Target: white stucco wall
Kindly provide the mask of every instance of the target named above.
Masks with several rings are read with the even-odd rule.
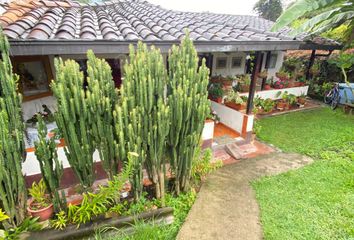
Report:
[[[240,134],[244,134],[248,132],[252,131],[253,127],[254,119],[254,115],[248,115],[244,113],[237,111],[222,104],[217,103],[213,101],[211,101],[211,106],[212,110],[216,112],[220,119],[220,122],[239,133]],[[243,128],[243,127],[246,123],[246,128],[244,130]],[[247,131],[243,133],[243,130]],[[246,121],[248,122],[243,122]]]
[[[202,133],[202,138],[203,142],[205,140],[213,139],[214,133],[214,128],[215,124],[214,121],[206,121],[204,125],[204,127]]]
[[[255,93],[255,97],[259,97],[263,99],[265,99],[269,98],[273,100],[281,99],[281,96],[285,91],[289,93],[287,94],[293,94],[296,96],[301,96],[302,94],[307,95],[309,86],[300,86],[302,87],[298,87],[279,89],[275,89],[262,91],[258,91]],[[240,96],[248,96],[248,93],[240,93]],[[281,94],[278,93],[281,92]]]
[[[244,52],[235,52],[233,53],[213,53],[213,58],[212,75],[221,75],[226,76],[230,75],[243,74],[245,73],[245,67],[246,55],[248,55]],[[217,58],[219,57],[226,57],[227,59],[227,65],[225,68],[221,69],[216,68]],[[236,68],[232,68],[232,57],[242,57],[241,66]]]
[[[213,53],[213,58],[212,75],[221,75],[225,76],[229,75],[244,74],[245,72],[245,67],[247,52],[220,53]],[[277,54],[277,58],[276,63],[274,68],[269,68],[268,71],[268,77],[275,77],[276,72],[278,72],[282,66],[284,58],[285,52],[286,51],[271,51],[271,54]],[[225,68],[221,69],[216,68],[217,58],[219,57],[226,57],[227,59],[227,65]],[[232,57],[239,57],[237,56],[242,57],[242,59],[241,66],[237,68],[232,68]],[[265,69],[266,58],[266,54],[264,54],[264,58],[262,62],[262,66],[261,70]]]
[[[279,71],[282,66],[285,54],[285,51],[272,51],[271,54],[277,54],[277,59],[276,64],[274,68],[268,68],[268,78],[272,77],[276,78],[275,76],[276,72],[280,72]],[[265,66],[266,59],[264,59],[263,62],[262,70],[264,70],[264,66]]]

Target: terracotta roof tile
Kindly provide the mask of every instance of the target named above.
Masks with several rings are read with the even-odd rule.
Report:
[[[254,16],[242,16],[223,14],[171,11],[143,1],[111,1],[100,4],[85,5],[73,0],[14,0],[5,6],[6,10],[0,17],[0,25],[5,28],[4,32],[11,38],[44,40],[59,39],[78,39],[93,40],[100,39],[114,41],[134,41],[138,40],[155,41],[168,41],[181,39],[184,35],[184,30],[188,28],[192,39],[200,41],[244,41],[253,40],[257,41],[278,40],[290,40],[295,38],[288,36],[289,30],[285,29],[276,33],[269,32],[273,22]]]

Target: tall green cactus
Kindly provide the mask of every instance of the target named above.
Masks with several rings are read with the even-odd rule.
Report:
[[[90,133],[90,114],[85,97],[84,82],[84,77],[82,72],[80,72],[78,63],[73,60],[68,60],[64,62],[60,58],[55,60],[56,76],[56,80],[51,83],[52,90],[57,100],[58,111],[55,113],[55,117],[58,127],[64,138],[66,146],[64,149],[69,162],[84,189],[90,188],[94,180],[93,161],[94,144]]]
[[[192,162],[194,158],[195,150],[199,145],[205,119],[209,110],[209,101],[207,98],[208,93],[207,90],[209,71],[205,64],[204,58],[201,65],[198,69],[198,57],[192,41],[189,38],[188,33],[179,47],[173,46],[169,54],[169,64],[168,101],[171,112],[171,123],[170,132],[168,138],[168,145],[171,162],[170,162],[172,171],[175,177],[175,190],[177,194],[188,189],[191,172]]]
[[[66,201],[64,192],[59,192],[60,182],[63,172],[63,167],[62,162],[58,161],[57,149],[56,144],[54,138],[47,139],[47,128],[42,116],[39,114],[37,115],[38,123],[38,128],[39,140],[35,142],[35,154],[39,163],[42,176],[47,189],[49,191],[50,195],[53,200],[54,207],[56,212],[66,209]]]
[[[160,51],[153,47],[149,50],[145,44],[139,42],[136,50],[130,45],[130,60],[124,67],[124,79],[121,91],[121,106],[116,109],[116,115],[122,117],[122,122],[117,126],[129,126],[125,129],[117,129],[117,133],[124,131],[125,138],[129,148],[123,150],[123,152],[130,151],[134,151],[139,153],[141,163],[138,168],[145,166],[148,174],[155,186],[157,198],[163,198],[165,190],[165,183],[164,179],[166,174],[165,165],[166,137],[169,131],[169,109],[165,101],[165,91],[167,74]],[[142,181],[138,177],[135,181]],[[141,173],[141,168],[136,170]]]
[[[113,112],[118,100],[118,96],[112,78],[110,66],[105,60],[96,58],[92,50],[89,50],[87,54],[88,59],[87,64],[87,68],[88,78],[87,76],[88,87],[86,92],[88,108],[90,115],[90,127],[92,138],[95,142],[95,146],[99,152],[102,165],[111,180],[118,172],[119,158],[117,150],[118,146],[118,142],[115,137],[114,130]]]
[[[12,73],[12,66],[9,57],[9,45],[7,39],[0,30],[0,50],[1,54],[0,67],[0,202],[0,206],[10,218],[2,223],[7,228],[18,226],[24,219],[26,214],[26,207],[27,195],[24,178],[21,169],[21,165],[26,156],[25,152],[24,137],[24,125],[22,119],[21,107],[22,97],[17,91],[18,76]]]

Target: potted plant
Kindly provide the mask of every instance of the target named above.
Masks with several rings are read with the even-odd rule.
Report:
[[[31,197],[31,199],[29,199],[28,204],[27,210],[33,218],[34,217],[39,217],[39,221],[44,221],[50,219],[53,215],[54,209],[48,194],[46,194],[46,186],[42,178],[37,185],[37,182],[33,182],[32,186],[29,190],[29,193]]]
[[[289,79],[289,74],[284,71],[281,71],[276,73],[276,77],[280,79],[281,81],[285,81]]]
[[[226,97],[225,101],[225,105],[229,107],[238,111],[241,110],[245,109],[246,105],[246,104],[243,99],[243,98],[239,96],[239,93],[234,91],[235,90],[230,90],[227,96]]]
[[[228,75],[223,81],[223,83],[222,81],[224,87],[228,87],[232,86],[233,81],[237,79],[236,78],[235,76]]]
[[[223,91],[222,87],[220,83],[212,83],[209,88],[209,99],[210,99],[218,103],[222,103],[222,99],[224,94],[224,89]]]
[[[267,99],[263,101],[262,108],[264,112],[264,113],[268,113],[272,112],[273,108],[274,110],[275,103],[272,99],[268,98]]]
[[[248,92],[250,87],[251,79],[250,75],[248,74],[246,74],[242,76],[241,81],[241,88],[242,92]]]
[[[273,79],[271,78],[268,79],[267,78],[264,86],[264,90],[271,90],[272,89],[271,85],[272,87]]]
[[[303,92],[297,99],[297,102],[300,107],[304,107],[304,106],[306,102],[306,96]]]
[[[283,89],[285,87],[286,83],[285,82],[281,80],[276,80],[278,81],[273,82],[273,88],[278,89]]]
[[[268,74],[267,70],[263,70],[262,72],[258,73],[258,78],[263,78],[261,79],[266,78],[267,78]]]
[[[281,96],[281,99],[277,101],[277,103],[276,108],[281,111],[282,111],[289,108],[289,105],[287,97],[288,96],[288,92],[286,91],[282,94],[280,90],[277,94],[277,97]]]
[[[292,94],[287,94],[286,98],[289,105],[288,106],[289,109],[291,106],[296,106],[297,104],[297,99],[296,95]]]

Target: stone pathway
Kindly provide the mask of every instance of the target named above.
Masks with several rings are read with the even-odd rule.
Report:
[[[219,239],[225,240],[238,239],[242,240],[255,239],[262,239],[262,231],[259,216],[259,210],[252,187],[250,186],[250,182],[262,176],[278,174],[292,169],[296,169],[312,162],[311,158],[302,155],[290,153],[273,153],[254,158],[242,160],[238,163],[225,166],[209,176],[198,194],[197,199],[190,212],[177,237],[178,240],[191,240],[195,239],[202,240],[211,239],[215,240]]]

